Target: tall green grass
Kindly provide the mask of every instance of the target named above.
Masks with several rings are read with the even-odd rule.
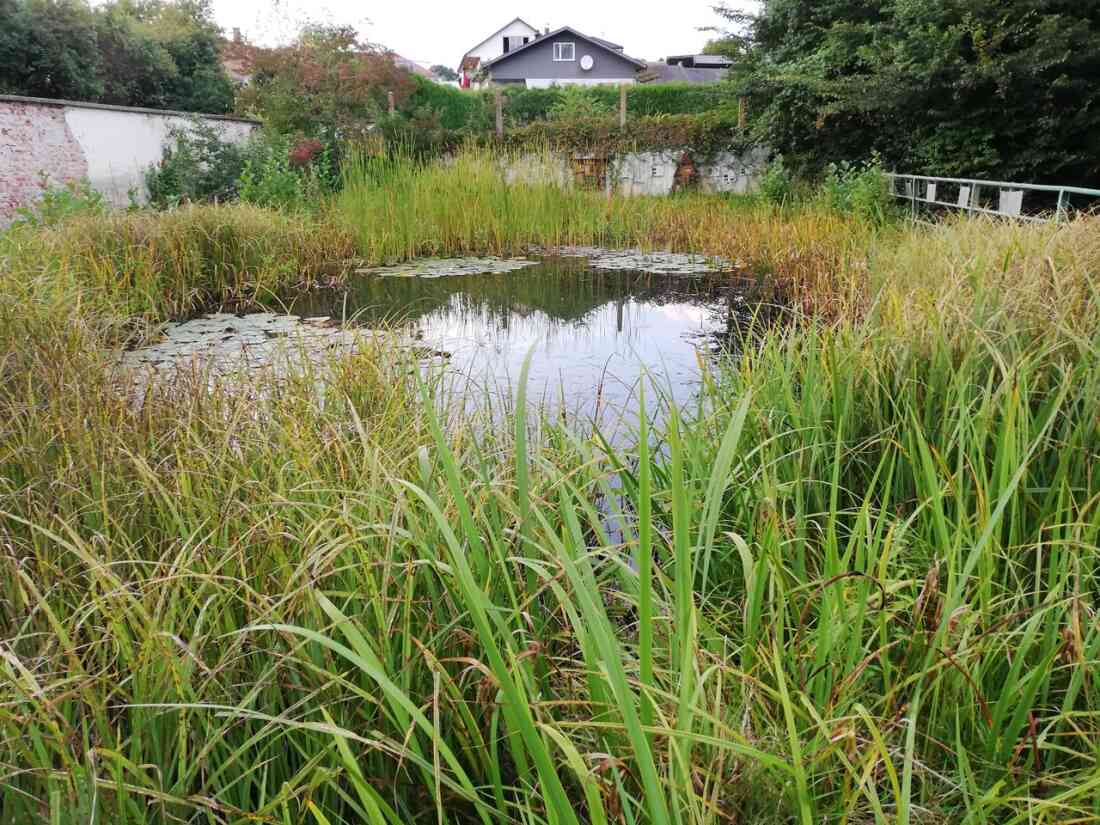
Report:
[[[1093,469],[1100,440],[1095,220],[1054,228],[975,222],[873,232],[835,218],[688,198],[669,203],[598,202],[643,222],[669,216],[653,242],[774,263],[794,283],[818,285],[803,323],[763,333],[705,380],[697,405],[640,425],[636,439],[611,445],[535,417],[521,394],[508,427],[439,418],[443,400],[403,355],[384,346],[335,363],[322,400],[311,374],[244,394],[206,390],[150,396],[138,410],[119,394],[103,330],[121,307],[163,318],[192,285],[214,295],[241,269],[182,268],[156,301],[88,275],[107,238],[73,234],[69,257],[17,258],[0,291],[0,815],[5,822],[539,823],[1100,822],[1099,484]],[[353,220],[361,255],[507,251],[448,213],[411,219],[394,206],[404,242],[386,221]],[[550,242],[522,219],[503,215],[504,239]],[[657,381],[644,387],[649,412],[664,404]],[[128,260],[146,255],[139,244],[118,243]],[[25,236],[25,251],[63,240]],[[485,181],[497,207],[512,203]],[[391,196],[375,192],[364,216]]]
[[[684,193],[673,198],[619,197],[575,187],[572,169],[563,157],[548,150],[523,153],[466,148],[446,162],[424,164],[402,156],[360,156],[347,163],[344,188],[334,203],[334,210],[355,234],[362,257],[373,263],[424,256],[472,254],[523,255],[530,246],[589,245],[666,249],[727,256],[748,274],[767,276],[790,296],[819,296],[814,312],[838,312],[838,301],[852,301],[856,286],[844,279],[851,258],[861,256],[879,233],[874,226],[809,204],[780,209],[753,197],[729,198]]]

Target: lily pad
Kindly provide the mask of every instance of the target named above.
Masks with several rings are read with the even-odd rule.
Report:
[[[664,251],[645,251],[638,249],[612,250],[586,246],[561,246],[538,249],[540,253],[549,256],[587,258],[592,269],[607,271],[628,271],[667,275],[701,275],[728,272],[737,268],[737,264],[723,257]]]
[[[212,379],[273,366],[283,369],[301,368],[310,363],[319,363],[333,353],[352,353],[371,332],[341,326],[324,317],[303,319],[296,316],[261,313],[240,316],[218,313],[184,322],[166,324],[162,331],[162,338],[151,345],[125,352],[120,359],[120,366],[134,374],[136,384],[167,380],[177,373],[199,369],[207,371]]]
[[[355,274],[382,277],[436,278],[483,274],[502,274],[516,271],[537,265],[537,261],[520,258],[506,258],[490,257],[482,258],[466,257],[464,258],[428,258],[415,260],[399,265],[357,269]]]

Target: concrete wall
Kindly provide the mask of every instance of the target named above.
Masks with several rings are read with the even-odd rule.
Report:
[[[676,171],[686,151],[680,149],[655,152],[641,152],[624,155],[616,159],[609,174],[610,182],[619,193],[626,195],[669,195],[674,190]],[[755,147],[742,154],[723,152],[698,163],[695,169],[698,189],[704,192],[745,194],[753,191],[768,162],[768,151],[760,147]]]
[[[668,196],[674,191],[678,166],[686,151],[690,155],[690,150],[679,149],[659,151],[630,153],[607,159],[607,187],[620,195]],[[765,148],[755,147],[742,153],[723,152],[696,164],[694,184],[701,192],[743,194],[754,192],[767,165],[769,153]],[[567,189],[575,186],[573,158],[564,154],[544,155],[531,154],[514,157],[502,163],[504,178],[508,184],[551,183]]]
[[[182,113],[0,95],[0,227],[9,223],[16,209],[33,203],[41,195],[43,176],[51,187],[85,178],[115,206],[126,206],[132,190],[140,202],[145,199],[144,170],[160,160],[172,129],[187,126],[195,116]],[[216,127],[228,141],[239,141],[248,137],[259,125],[254,121],[215,116],[203,116],[204,121]]]

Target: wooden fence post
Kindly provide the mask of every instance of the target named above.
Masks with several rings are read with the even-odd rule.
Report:
[[[498,140],[503,140],[504,134],[503,101],[503,96],[501,88],[497,87],[495,91],[496,134]]]
[[[620,84],[620,90],[619,113],[619,123],[620,129],[625,129],[627,121],[627,84]]]
[[[395,106],[395,95],[393,91],[389,91],[387,94],[388,106],[388,112],[390,117],[394,116],[396,107]]]
[[[738,100],[738,128],[744,130],[747,126],[747,97],[741,96]]]

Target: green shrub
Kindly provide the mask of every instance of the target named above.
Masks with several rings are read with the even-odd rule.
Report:
[[[95,215],[107,213],[107,205],[103,196],[92,188],[86,179],[66,182],[62,185],[50,185],[47,177],[44,173],[41,179],[43,191],[41,198],[32,205],[17,209],[14,225],[43,226],[52,226],[67,218],[77,215]]]
[[[174,129],[170,135],[172,143],[164,148],[161,161],[146,171],[145,180],[151,205],[157,208],[169,208],[184,203],[223,202],[233,200],[237,194],[237,182],[245,168],[249,146],[227,142],[217,128],[196,118],[186,126]]]
[[[583,116],[599,113],[610,113],[618,110],[620,91],[616,85],[588,87],[567,86],[536,89],[510,87],[502,89],[505,121],[509,127],[521,127],[559,117],[571,111]],[[476,133],[492,130],[495,119],[495,90],[467,91],[441,85],[418,77],[414,91],[401,103],[400,112],[403,118],[413,118],[424,106],[438,114],[441,127],[448,130],[466,130]],[[702,84],[668,83],[634,85],[627,89],[627,105],[631,117],[670,115],[696,115],[734,111],[737,99],[726,84]]]
[[[490,128],[491,124],[489,106],[480,94],[436,83],[418,76],[413,76],[414,88],[401,104],[401,112],[408,119],[423,118],[423,110],[428,109],[438,116],[439,124],[443,129],[454,130],[468,128]]]
[[[557,121],[575,121],[579,119],[597,117],[611,114],[613,110],[611,105],[593,94],[588,90],[582,87],[574,86],[559,90],[559,94],[547,113],[549,119]]]
[[[301,140],[293,143],[288,137],[269,135],[252,143],[249,155],[237,185],[239,197],[244,202],[260,206],[295,210],[318,204],[323,196],[335,190],[337,178],[330,148],[315,140]]]
[[[897,213],[896,203],[891,191],[889,180],[882,169],[881,160],[876,156],[870,160],[860,163],[843,162],[830,164],[821,187],[821,196],[829,208],[877,224],[885,223]]]
[[[747,135],[737,129],[736,123],[718,115],[675,115],[640,117],[629,120],[625,129],[620,128],[618,118],[610,114],[602,115],[566,117],[532,123],[525,127],[509,130],[505,139],[508,146],[516,149],[548,147],[565,151],[614,153],[691,147],[700,158],[725,150],[738,151],[745,149],[749,144]]]
[[[761,178],[759,184],[759,190],[762,197],[769,202],[781,205],[789,201],[793,195],[794,187],[793,176],[785,164],[782,155],[777,155],[775,159],[770,163]]]

